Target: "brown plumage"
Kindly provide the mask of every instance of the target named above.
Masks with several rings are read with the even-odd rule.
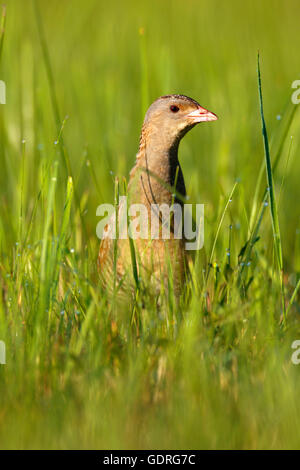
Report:
[[[178,146],[183,136],[198,123],[217,119],[216,115],[201,107],[199,103],[185,95],[168,95],[159,98],[151,105],[146,114],[141,133],[139,149],[135,165],[131,171],[128,189],[128,204],[143,204],[146,208],[150,221],[151,209],[151,204],[166,204],[170,207],[174,201],[174,195],[176,191],[175,202],[182,205],[186,192],[183,174],[178,159]],[[161,228],[164,222],[160,214],[156,213],[160,230],[159,239],[136,239],[135,244],[138,261],[138,274],[143,283],[153,295],[158,295],[162,289],[168,290],[171,281],[177,299],[181,294],[186,274],[186,262],[187,258],[184,239],[174,238],[174,231],[171,223],[170,239],[166,240],[162,239]],[[128,295],[128,291],[133,293],[135,284],[133,276],[129,240],[118,240],[117,249],[117,287],[119,294]],[[101,240],[98,262],[100,278],[104,286],[111,291],[113,283],[114,261],[114,242],[109,238],[112,222],[107,226],[106,237]],[[120,205],[119,210],[119,221],[125,210],[124,206]]]

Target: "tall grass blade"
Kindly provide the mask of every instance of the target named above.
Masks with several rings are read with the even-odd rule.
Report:
[[[262,130],[264,145],[266,170],[268,186],[268,190],[270,206],[272,226],[274,241],[275,250],[281,281],[282,304],[282,308],[284,317],[284,322],[286,319],[285,299],[284,286],[283,259],[282,252],[282,248],[278,214],[275,194],[274,189],[273,177],[270,154],[269,148],[269,144],[263,108],[263,103],[261,79],[260,65],[259,58],[259,53],[258,55],[257,63],[258,71],[258,85],[260,106],[260,110],[262,125]]]
[[[274,161],[272,165],[272,170],[274,174],[278,166],[284,145],[289,131],[295,116],[297,108],[298,107],[291,103],[290,96],[287,107],[282,120],[282,129],[278,136],[279,143],[276,145],[270,146],[275,148],[275,154]],[[257,218],[256,215],[258,204],[259,194],[264,171],[265,169],[265,164],[266,163],[262,162],[256,184],[253,201],[250,218],[249,231],[257,231],[254,227],[255,220],[259,220],[260,217]],[[264,202],[267,195],[267,189],[266,187],[264,193],[262,200]]]
[[[115,193],[114,197],[115,201],[115,222],[116,226],[115,228],[116,232],[115,234],[115,238],[113,242],[113,289],[114,295],[115,297],[117,285],[117,265],[118,251],[119,229],[119,204],[120,192],[119,181],[117,177],[115,180]]]
[[[3,48],[5,34],[6,16],[6,7],[4,4],[2,7],[2,13],[0,21],[0,63],[1,61],[1,60]]]
[[[297,294],[300,287],[300,279],[299,279],[292,295],[287,307],[286,311],[286,315],[288,315],[292,305],[295,299]]]
[[[222,224],[229,205],[231,203],[233,195],[237,186],[238,182],[235,182],[235,183],[226,203],[219,222],[216,233],[213,243],[211,252],[209,260],[206,278],[207,283],[210,272],[211,267],[214,254],[216,245],[219,235]]]
[[[54,278],[54,286],[52,294],[54,298],[58,282],[59,274],[64,252],[66,247],[66,244],[68,229],[70,222],[70,218],[74,187],[73,189],[73,182],[72,177],[69,176],[67,186],[66,199],[61,227],[60,233],[57,250],[55,266],[56,270]]]

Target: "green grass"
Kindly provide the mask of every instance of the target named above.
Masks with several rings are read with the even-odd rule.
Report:
[[[299,78],[298,20],[300,11],[298,1],[204,1],[101,2],[97,0],[27,1],[7,0],[5,18],[0,19],[0,80],[6,81],[7,105],[0,105],[0,337],[6,343],[6,365],[0,365],[0,448],[254,448],[299,448],[300,421],[299,388],[300,367],[291,363],[291,343],[299,338],[300,287],[299,157],[299,111],[290,101],[292,82]],[[123,182],[135,160],[143,113],[152,100],[165,93],[186,93],[220,116],[219,122],[197,126],[182,142],[179,153],[191,201],[205,204],[205,247],[196,259],[187,291],[179,307],[171,300],[161,309],[140,289],[136,272],[137,252],[132,244],[132,258],[137,287],[136,305],[121,309],[100,286],[97,269],[96,207],[103,202],[114,203],[123,192]],[[260,53],[262,88],[257,86],[257,49]]]

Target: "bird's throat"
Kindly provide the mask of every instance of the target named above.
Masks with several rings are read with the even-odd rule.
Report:
[[[138,199],[147,204],[160,204],[165,203],[170,205],[175,197],[175,201],[181,203],[181,196],[185,198],[186,192],[182,170],[178,158],[178,152],[179,140],[167,142],[163,142],[161,138],[146,140],[142,131],[139,150],[137,157],[136,164],[131,173],[130,184]]]

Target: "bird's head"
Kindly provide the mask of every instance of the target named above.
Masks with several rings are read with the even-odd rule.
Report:
[[[204,108],[196,101],[184,95],[167,95],[159,98],[150,106],[146,114],[143,127],[146,134],[147,140],[156,141],[156,144],[166,145],[170,146],[178,144],[182,137],[197,124],[201,122],[214,121],[218,119],[216,115]]]

